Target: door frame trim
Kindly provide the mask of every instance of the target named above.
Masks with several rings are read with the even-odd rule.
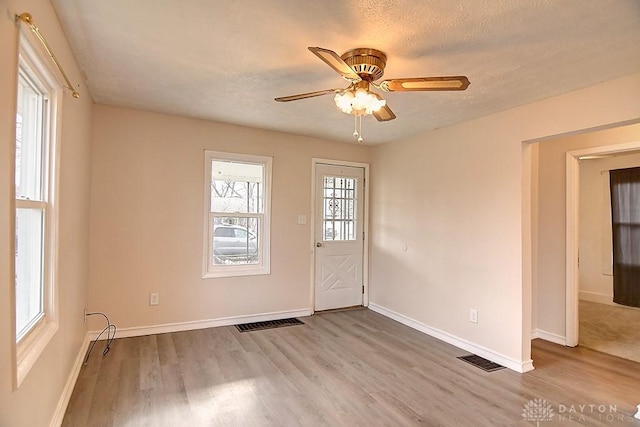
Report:
[[[640,141],[589,148],[566,152],[566,253],[565,257],[566,263],[566,287],[565,338],[566,346],[574,347],[578,345],[579,332],[579,319],[578,312],[579,290],[578,254],[579,242],[579,199],[580,193],[579,160],[581,156],[620,153],[640,150]]]
[[[369,172],[370,164],[366,163],[322,158],[312,158],[311,200],[310,231],[310,300],[310,310],[312,315],[315,311],[315,243],[316,221],[316,169],[319,164],[338,166],[355,167],[364,169],[364,192],[363,211],[364,217],[363,228],[365,237],[363,243],[363,281],[364,291],[362,301],[363,307],[368,307],[369,303],[369,243],[370,239],[369,224]]]

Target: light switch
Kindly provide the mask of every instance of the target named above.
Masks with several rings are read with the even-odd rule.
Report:
[[[149,305],[153,306],[154,305],[159,305],[160,301],[159,300],[159,293],[151,293],[150,296],[149,301]]]
[[[304,225],[305,223],[306,225],[306,215],[298,215],[298,224]]]

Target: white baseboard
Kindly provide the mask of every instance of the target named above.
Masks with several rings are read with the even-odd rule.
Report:
[[[610,295],[592,292],[584,291],[579,291],[579,299],[581,300],[598,303],[611,305],[615,305],[613,302],[613,295]]]
[[[528,372],[534,369],[532,360],[524,361],[519,361],[508,357],[438,329],[434,328],[371,302],[369,302],[369,309],[399,322],[403,324],[433,337],[452,345],[492,361],[520,373]]]
[[[546,331],[539,329],[534,329],[531,334],[531,339],[535,339],[539,338],[553,343],[565,346],[567,345],[566,341],[566,337]]]
[[[69,402],[78,377],[79,375],[90,340],[89,334],[87,334],[82,343],[66,382],[60,397],[55,411],[50,423],[50,427],[57,427],[61,426]]]
[[[301,310],[284,311],[242,316],[237,316],[215,319],[165,324],[148,326],[122,328],[118,328],[116,338],[123,338],[192,330],[248,323],[282,319],[296,317],[310,316],[312,313],[311,309],[299,309]],[[100,331],[91,331],[90,336],[91,340],[96,338]],[[106,333],[99,337],[101,341],[107,338]]]

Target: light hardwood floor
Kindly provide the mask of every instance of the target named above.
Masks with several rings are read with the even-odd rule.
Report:
[[[82,369],[63,422],[64,426],[336,426],[399,426],[422,425],[463,426],[536,425],[536,419],[541,426],[559,425],[640,426],[640,421],[632,418],[640,401],[640,364],[582,348],[568,348],[538,340],[533,345],[534,371],[523,375],[506,369],[488,373],[455,358],[465,352],[366,309],[318,314],[303,319],[305,325],[253,332],[239,333],[233,326],[116,340],[110,353],[103,357],[98,344],[87,366]],[[533,399],[545,399],[537,402],[538,407],[549,405],[553,412],[550,422],[524,409]]]

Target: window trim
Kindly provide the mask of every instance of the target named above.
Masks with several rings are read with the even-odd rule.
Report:
[[[224,152],[208,150],[204,150],[205,165],[204,172],[204,209],[202,279],[256,275],[270,275],[270,225],[271,207],[272,157]],[[210,218],[211,212],[211,169],[213,160],[232,161],[242,163],[258,164],[263,165],[264,176],[263,195],[264,211],[262,215],[262,229],[260,230],[259,243],[260,262],[256,264],[236,265],[226,265],[212,266],[210,262],[212,255],[212,222]],[[249,215],[240,213],[229,213],[229,216],[255,218],[254,214]]]
[[[21,70],[29,75],[31,79],[36,78],[41,88],[48,96],[47,117],[44,125],[43,164],[44,209],[45,223],[43,258],[44,263],[43,276],[43,315],[38,321],[34,322],[34,326],[18,340],[16,326],[16,303],[15,286],[12,286],[11,297],[12,355],[14,369],[13,382],[14,389],[18,389],[59,328],[58,321],[57,275],[58,255],[58,209],[57,196],[59,188],[59,166],[61,131],[60,121],[63,94],[62,85],[46,57],[36,48],[37,42],[21,29],[19,33],[19,43],[16,73],[16,99],[18,80]],[[12,233],[15,234],[15,215],[18,207],[31,207],[43,202],[36,202],[16,199],[15,184],[13,184],[11,201],[14,214],[12,221]],[[13,176],[15,180],[15,135],[14,133],[13,164]],[[11,253],[15,253],[15,239],[11,239]],[[12,261],[12,274],[15,274],[15,267]],[[13,106],[17,108],[17,103]]]

